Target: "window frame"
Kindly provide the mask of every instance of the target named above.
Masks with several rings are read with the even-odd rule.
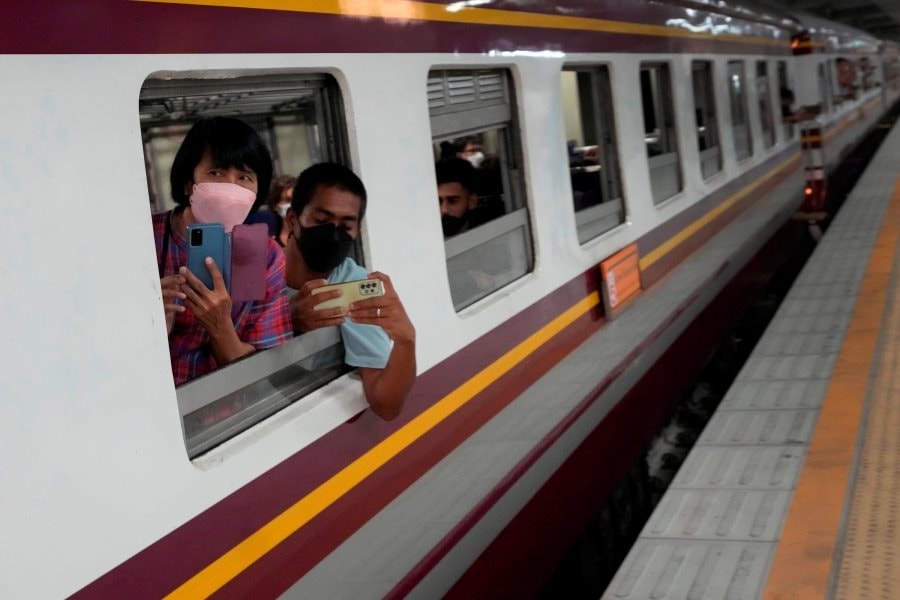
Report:
[[[336,328],[307,332],[279,346],[257,351],[236,361],[177,386],[175,390],[185,447],[189,458],[194,459],[307,396],[352,370],[342,362],[334,361],[326,367],[305,369],[297,364],[305,361],[312,363],[325,352],[336,355],[344,353],[340,335]],[[259,131],[260,112],[248,118],[244,113],[218,110],[208,111],[198,110],[168,119],[159,116],[143,118],[144,110],[155,103],[181,98],[185,107],[189,100],[217,95],[227,97],[258,88],[274,93],[283,91],[289,95],[310,92],[313,98],[315,122],[324,159],[350,164],[349,121],[344,102],[345,93],[337,77],[325,69],[316,72],[279,70],[270,73],[238,69],[231,71],[234,75],[226,79],[221,78],[221,69],[151,73],[142,84],[139,96],[139,119],[145,151],[148,146],[148,130],[165,124],[189,126],[199,118],[212,115],[235,116],[254,126],[268,145],[275,141],[268,131]],[[230,402],[244,404],[251,393],[251,402],[192,434],[189,422],[203,410],[215,411],[217,405]],[[152,192],[150,156],[145,153],[148,189]],[[358,237],[355,251],[363,264],[361,243]],[[278,150],[270,148],[275,165]],[[299,370],[306,371],[301,377],[290,377]]]
[[[431,66],[427,76],[430,135],[432,147],[441,142],[493,131],[498,131],[498,155],[503,192],[504,214],[445,240],[445,262],[454,310],[459,313],[490,297],[509,285],[533,272],[536,260],[525,176],[525,166],[516,89],[517,82],[515,69],[510,66],[486,65],[455,65],[451,66]],[[462,255],[507,237],[511,238],[521,230],[525,269],[509,280],[472,297],[466,297],[458,303],[454,296],[451,262]],[[476,100],[468,110],[463,102],[454,106],[447,101],[448,77],[464,77],[466,73],[486,74],[502,72],[504,82],[502,98],[479,106]],[[445,103],[440,106],[433,106],[436,95],[436,79],[444,80]],[[479,100],[481,83],[477,84]]]
[[[724,171],[724,160],[721,136],[719,131],[718,114],[715,90],[715,80],[716,66],[714,61],[710,60],[697,59],[691,61],[691,84],[695,121],[695,126],[697,133],[698,155],[700,159],[700,174],[705,181]],[[697,100],[697,82],[696,77],[698,73],[702,73],[706,76],[703,107],[699,106]],[[699,110],[712,107],[711,112],[704,110],[705,126],[698,122]],[[712,157],[715,157],[715,169],[707,172],[706,166]],[[705,141],[709,147],[704,149],[701,144]],[[703,132],[699,131],[701,126],[706,128]],[[713,144],[709,146],[711,137]]]
[[[590,144],[585,140],[586,145],[597,145],[600,188],[602,200],[597,204],[574,210],[578,241],[582,245],[627,222],[627,210],[619,152],[611,71],[609,63],[569,63],[562,66],[560,73],[560,87],[564,73],[574,74],[577,98],[581,120],[580,125],[583,136],[588,130],[598,143]],[[569,180],[571,185],[572,166],[569,166]],[[587,86],[582,88],[583,79],[587,79]]]
[[[778,88],[779,108],[778,115],[782,122],[781,134],[783,141],[787,142],[793,140],[795,136],[796,128],[794,122],[785,120],[781,115],[781,87],[785,88],[793,92],[793,87],[788,67],[788,61],[781,59],[776,61],[776,69],[778,80]]]
[[[652,200],[655,206],[659,206],[683,192],[685,188],[685,180],[681,157],[677,108],[675,102],[673,71],[671,61],[642,61],[639,66],[643,120],[643,127]],[[655,129],[659,134],[658,142],[662,153],[651,157],[647,117],[644,82],[644,71],[649,72],[650,89]],[[668,189],[653,184],[659,179],[653,175],[667,170],[673,164],[676,184],[674,192],[666,194]],[[665,127],[659,127],[661,119]]]
[[[763,149],[768,149],[774,147],[777,142],[777,136],[775,125],[772,102],[772,90],[771,81],[769,75],[769,64],[767,60],[757,60],[755,64],[755,84],[757,99],[757,106],[762,136],[762,141]],[[769,128],[766,127],[766,115],[768,115],[768,120]]]
[[[835,108],[833,100],[833,87],[830,75],[830,60],[826,59],[817,64],[817,79],[820,97],[823,104],[822,109],[822,114],[828,114]]]
[[[741,59],[727,61],[727,66],[729,105],[731,115],[732,143],[736,161],[740,164],[754,157],[754,144],[749,107],[749,95],[747,91],[746,61]],[[738,147],[738,138],[736,134],[738,125],[743,126],[746,131],[747,149],[747,154],[742,156]],[[732,83],[735,73],[731,72],[734,66],[739,66],[740,95],[735,102],[734,89]],[[740,106],[743,117],[743,123],[736,123],[735,106]]]

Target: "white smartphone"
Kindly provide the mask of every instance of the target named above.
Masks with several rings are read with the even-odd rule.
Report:
[[[322,286],[311,290],[311,294],[315,295],[330,291],[337,289],[342,291],[342,295],[336,298],[328,299],[314,306],[314,310],[322,310],[330,308],[341,307],[347,308],[352,303],[361,300],[385,295],[383,281],[376,279],[363,279]]]

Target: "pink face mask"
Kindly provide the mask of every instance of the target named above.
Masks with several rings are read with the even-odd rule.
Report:
[[[249,213],[256,198],[255,193],[241,186],[230,183],[209,182],[194,184],[190,200],[193,215],[199,222],[205,224],[216,223],[224,225],[226,233],[230,233],[235,225],[243,223]]]

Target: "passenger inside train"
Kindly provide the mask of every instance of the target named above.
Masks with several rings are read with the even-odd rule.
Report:
[[[470,227],[475,227],[497,218],[505,214],[503,177],[500,158],[497,156],[496,141],[492,135],[479,134],[467,136],[443,143],[440,147],[440,160],[458,159],[468,162],[472,168],[469,178],[471,188],[476,198],[476,206],[471,209]]]
[[[789,88],[784,86],[780,88],[780,101],[782,121],[786,123],[795,123],[816,118],[822,112],[822,104],[808,105],[794,109],[795,97],[794,92]]]
[[[153,226],[174,380],[179,385],[258,350],[273,347],[289,340],[291,336],[289,307],[284,288],[284,256],[272,240],[266,250],[266,291],[263,300],[233,303],[221,274],[224,266],[207,257],[205,264],[214,285],[210,290],[188,267],[188,242],[185,237],[188,227],[194,224],[222,224],[227,233],[243,221],[260,203],[259,190],[268,190],[272,172],[272,162],[268,149],[253,128],[236,118],[214,117],[200,120],[192,126],[176,153],[170,174],[171,193],[176,205],[175,209],[153,215]]]
[[[438,161],[435,165],[438,188],[438,196],[442,227],[445,238],[465,232],[478,224],[474,219],[479,200],[475,185],[476,174],[475,169],[470,162],[461,158],[448,158]]]
[[[780,103],[782,119],[785,120],[791,120],[793,115],[793,105],[795,101],[795,94],[790,88],[783,86],[780,89]]]
[[[270,233],[278,245],[285,249],[290,237],[286,219],[287,212],[290,208],[296,177],[289,175],[280,175],[274,180],[266,202],[267,211],[272,218],[273,224]]]
[[[287,214],[290,242],[285,248],[287,285],[298,292],[289,300],[294,332],[299,334],[326,327],[339,326],[344,344],[344,363],[359,370],[367,401],[376,414],[388,420],[398,415],[416,376],[415,330],[388,276],[379,272],[369,274],[348,255],[359,233],[367,202],[366,190],[361,180],[349,169],[339,164],[326,162],[313,165],[301,173],[294,188],[291,208]],[[313,290],[322,286],[368,278],[381,280],[384,287],[384,296],[354,302],[347,307],[316,309],[317,304],[342,296],[338,289],[313,295]]]
[[[858,88],[857,83],[857,71],[855,63],[851,60],[843,57],[838,57],[835,61],[835,66],[837,73],[837,81],[840,91],[842,100],[851,100],[855,99]]]
[[[473,167],[478,168],[480,167],[485,158],[481,140],[476,136],[469,136],[457,144],[458,148],[456,155],[459,158],[466,160],[471,163]]]

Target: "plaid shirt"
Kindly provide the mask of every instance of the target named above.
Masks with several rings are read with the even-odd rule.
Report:
[[[285,292],[284,270],[285,264],[283,253],[271,238],[267,251],[267,286],[265,298],[260,301],[234,303],[232,309],[232,319],[239,339],[259,350],[270,348],[289,341],[293,336],[288,299]],[[217,368],[208,334],[190,310],[176,314],[173,328],[169,338],[170,355],[175,385],[180,385]],[[179,268],[187,264],[187,249],[185,240],[173,231],[169,237],[164,275],[176,274]],[[162,246],[165,235],[166,222],[172,212],[153,215],[153,226],[158,264],[162,259]]]

